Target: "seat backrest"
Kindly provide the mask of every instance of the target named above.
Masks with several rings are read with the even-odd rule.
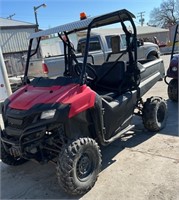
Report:
[[[120,61],[116,62],[107,62],[103,63],[101,67],[98,70],[97,75],[98,73],[98,79],[96,83],[97,86],[101,86],[102,87],[111,89],[118,90],[120,85],[124,79],[125,77],[126,67],[126,63],[123,61]]]

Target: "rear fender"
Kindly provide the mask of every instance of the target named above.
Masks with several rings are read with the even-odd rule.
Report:
[[[152,49],[146,54],[146,58],[149,59],[150,59],[151,56],[156,56],[154,57],[159,58],[160,57],[158,52],[157,52],[155,48],[155,50],[153,49],[152,51]]]

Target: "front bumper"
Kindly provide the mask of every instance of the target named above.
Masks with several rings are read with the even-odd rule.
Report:
[[[28,153],[26,153],[31,151],[31,149],[32,149],[39,146],[42,142],[46,133],[46,127],[37,127],[39,128],[31,129],[25,132],[18,137],[9,136],[5,131],[6,130],[1,130],[1,141],[2,141],[4,146],[6,146],[6,150],[8,150],[10,154],[16,157],[17,156],[27,157],[28,159],[32,157],[33,156],[27,156]],[[17,152],[18,150],[18,154]]]
[[[26,159],[34,159],[38,161],[38,162],[42,162],[44,158],[45,159],[47,160],[43,154],[48,150],[44,148],[50,147],[53,152],[54,146],[50,144],[54,140],[59,140],[58,145],[62,140],[61,138],[65,137],[64,136],[64,131],[63,124],[61,123],[57,123],[52,119],[48,120],[43,120],[37,123],[29,125],[29,126],[24,129],[17,129],[13,127],[8,127],[8,126],[3,130],[1,130],[1,141],[4,147],[9,154],[15,157],[22,157]]]

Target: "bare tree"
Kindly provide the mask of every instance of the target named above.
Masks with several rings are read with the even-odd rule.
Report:
[[[149,24],[156,26],[157,26],[165,28],[170,27],[168,26],[176,24],[177,21],[179,21],[179,0],[166,0],[162,2],[159,8],[155,8],[151,11],[150,15],[150,19]]]

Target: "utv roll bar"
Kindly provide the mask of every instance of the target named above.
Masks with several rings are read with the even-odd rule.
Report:
[[[69,35],[69,34],[84,30],[87,30],[86,47],[85,46],[83,65],[82,71],[80,79],[80,83],[83,84],[86,80],[86,72],[85,74],[89,48],[89,44],[90,34],[92,28],[97,28],[102,26],[109,25],[116,23],[121,23],[124,31],[126,35],[127,49],[129,57],[129,63],[134,66],[137,65],[137,39],[136,34],[137,36],[136,28],[133,19],[135,17],[132,13],[125,9],[124,9],[113,12],[96,17],[92,17],[63,25],[59,26],[46,30],[34,33],[30,36],[29,50],[30,52],[32,45],[32,40],[35,38],[39,38],[39,39],[43,36],[45,36],[57,33],[58,35],[61,34]],[[133,33],[130,33],[127,29],[124,23],[125,21],[129,21],[131,24],[133,29]],[[28,71],[29,60],[31,56],[29,52],[27,60],[24,80],[26,80]],[[133,41],[133,45],[131,46],[130,42],[130,38],[132,35]],[[134,52],[134,56],[133,58],[132,49]],[[64,58],[67,59],[67,57]]]
[[[174,36],[173,45],[172,47],[171,58],[170,60],[172,60],[174,54],[176,41],[177,37],[178,32],[179,34],[178,30],[179,24],[179,20],[176,25]]]

